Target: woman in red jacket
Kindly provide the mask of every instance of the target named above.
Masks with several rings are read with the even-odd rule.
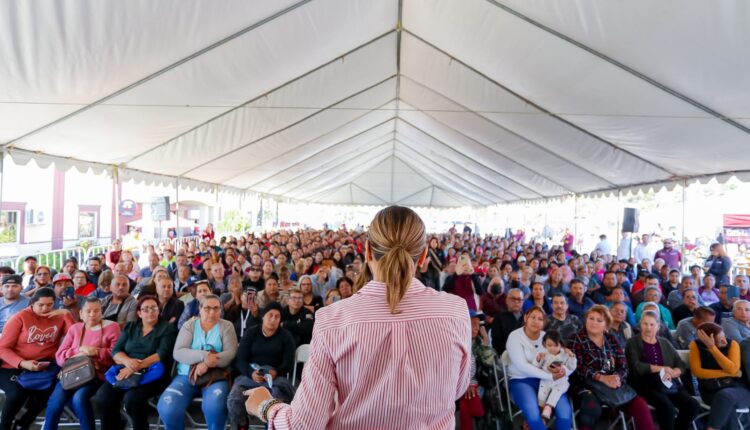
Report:
[[[17,381],[23,371],[34,372],[45,371],[50,366],[55,366],[55,355],[63,336],[74,323],[71,313],[66,310],[53,311],[55,292],[50,288],[41,288],[35,292],[30,301],[30,307],[19,312],[6,323],[0,341],[0,355],[2,362],[0,369],[0,387],[5,393],[6,397],[0,415],[0,430],[7,430],[19,428],[28,429],[37,415],[45,406],[55,386],[55,375],[50,376],[49,386],[41,389],[26,389]],[[25,403],[26,411],[22,417],[14,422],[14,418]]]

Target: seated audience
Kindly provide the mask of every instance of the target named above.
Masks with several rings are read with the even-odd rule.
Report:
[[[743,300],[738,300],[733,303],[732,317],[728,318],[723,318],[721,325],[727,339],[735,341],[739,343],[750,337],[750,302]]]
[[[127,389],[118,388],[109,383],[103,383],[93,398],[103,429],[120,429],[122,425],[120,414],[112,412],[120,410],[123,402],[124,410],[132,420],[134,430],[149,430],[148,420],[149,408],[147,403],[150,398],[161,395],[169,383],[169,369],[171,369],[173,351],[176,335],[175,325],[160,320],[158,299],[154,296],[140,296],[137,303],[138,320],[126,324],[117,343],[112,351],[114,362],[119,365],[116,380],[121,381],[149,371],[156,373],[156,380]]]
[[[43,430],[57,429],[65,406],[69,405],[77,417],[82,430],[96,430],[93,408],[90,400],[104,381],[104,372],[113,364],[112,351],[120,335],[120,327],[117,323],[103,319],[102,304],[94,296],[83,299],[81,312],[81,322],[74,325],[68,331],[55,355],[57,364],[62,368],[67,360],[82,356],[86,356],[90,358],[96,370],[95,378],[84,385],[74,389],[64,389],[61,382],[57,382],[47,406]]]
[[[523,325],[523,314],[521,310],[524,299],[522,290],[515,288],[508,291],[506,298],[506,304],[507,310],[499,313],[495,315],[492,327],[492,331],[493,335],[492,340],[493,347],[497,353],[501,355],[505,350],[508,337],[511,333]]]
[[[628,340],[625,352],[627,357],[630,373],[629,381],[638,394],[655,410],[659,430],[687,429],[701,410],[698,403],[681,384],[680,378],[686,369],[686,364],[680,358],[677,352],[669,341],[657,336],[658,329],[661,324],[658,314],[647,310],[642,316],[640,322],[640,334]]]
[[[540,412],[538,397],[541,381],[553,381],[569,376],[569,370],[564,366],[558,366],[547,369],[541,369],[534,364],[538,361],[538,355],[543,348],[544,326],[546,318],[543,310],[536,306],[529,309],[524,316],[522,327],[515,330],[508,336],[506,347],[509,361],[508,371],[509,385],[512,400],[521,409],[525,420],[531,430],[541,430],[546,428]],[[556,430],[570,429],[573,416],[567,394],[562,394],[557,402],[554,410]]]
[[[559,333],[564,341],[568,340],[578,332],[582,328],[581,323],[577,316],[568,314],[568,306],[566,297],[560,293],[556,293],[551,300],[552,313],[547,319],[545,330],[549,331],[553,330]]]
[[[292,335],[281,326],[281,305],[277,302],[271,302],[263,311],[261,324],[250,328],[242,337],[235,362],[235,366],[240,373],[239,377],[235,379],[228,398],[229,422],[240,427],[247,426],[248,420],[244,405],[246,398],[243,393],[248,389],[263,386],[268,386],[264,375],[269,375],[273,382],[271,389],[272,396],[288,403],[291,399],[293,390],[290,383],[284,376],[292,370],[296,348]]]
[[[314,321],[314,314],[310,312],[303,305],[303,295],[296,287],[291,289],[287,306],[283,308],[281,315],[281,321],[282,327],[291,333],[297,346],[310,343],[312,336]]]
[[[22,288],[22,275],[10,275],[3,278],[2,283],[2,297],[0,297],[0,335],[2,335],[3,329],[8,320],[15,314],[28,307],[29,303],[29,299],[25,296],[21,294]]]
[[[697,333],[698,327],[707,322],[713,322],[715,317],[715,313],[712,308],[704,306],[697,308],[692,317],[685,318],[679,323],[675,333],[675,339],[679,348],[684,350],[688,349],[690,344],[697,338]]]
[[[699,326],[696,339],[691,343],[689,356],[691,372],[698,380],[699,391],[702,401],[711,407],[708,419],[708,429],[734,429],[738,428],[736,409],[750,407],[750,391],[742,384],[740,376],[741,363],[739,343],[732,340],[727,340],[720,326],[710,321]]]
[[[578,415],[579,429],[586,430],[595,429],[602,413],[602,399],[588,388],[593,384],[602,384],[600,391],[620,389],[627,384],[629,372],[625,355],[614,336],[606,332],[612,320],[608,309],[602,305],[596,305],[587,312],[584,319],[584,328],[573,338],[572,347],[577,359],[577,370],[571,376],[571,391],[577,394],[580,411]],[[617,408],[634,419],[636,429],[654,430],[654,424],[647,403],[642,397],[635,395],[630,401]]]
[[[174,346],[174,359],[177,363],[177,372],[169,386],[162,394],[157,405],[158,414],[164,421],[166,430],[184,430],[185,413],[194,398],[201,396],[201,408],[209,429],[224,429],[226,425],[227,413],[226,403],[229,391],[230,376],[228,369],[237,352],[238,343],[232,323],[221,318],[222,307],[218,295],[208,294],[196,300],[199,304],[200,317],[187,321],[180,330]]]
[[[55,361],[55,354],[64,335],[74,323],[69,311],[65,310],[53,310],[55,294],[52,288],[43,288],[36,289],[30,300],[30,306],[16,313],[7,322],[0,337],[0,356],[2,360],[0,367],[0,389],[4,391],[5,397],[0,414],[0,430],[27,429],[31,426],[37,416],[46,406],[47,402],[55,387],[56,378],[59,370]],[[26,388],[19,379],[24,372],[39,372],[45,383],[40,386]],[[18,412],[25,407],[25,412],[18,418]]]
[[[129,284],[127,278],[123,275],[117,275],[112,278],[110,288],[110,294],[102,300],[103,318],[105,320],[112,321],[118,323],[121,329],[127,323],[137,320],[136,308],[137,306],[137,301],[133,296],[128,293],[129,289]],[[100,280],[104,278],[103,274],[100,278]]]

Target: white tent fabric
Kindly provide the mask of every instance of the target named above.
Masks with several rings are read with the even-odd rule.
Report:
[[[198,0],[126,1],[64,0],[51,5],[17,1],[0,2],[0,146],[17,162],[58,160],[65,166],[100,169],[102,165],[116,165],[125,177],[153,181],[160,177],[192,186],[222,187],[311,202],[419,206],[476,206],[643,186],[695,177],[750,172],[750,8],[741,0],[721,2],[578,0],[558,4],[540,0],[312,0],[206,2]]]

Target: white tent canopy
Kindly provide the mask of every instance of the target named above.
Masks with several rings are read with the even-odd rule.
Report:
[[[130,175],[162,175],[310,202],[428,206],[476,206],[643,185],[732,172],[747,173],[750,163],[750,7],[741,0],[719,2],[582,0],[559,3],[537,0],[301,0],[208,2],[197,0],[65,0],[49,4],[11,0],[0,4],[0,143],[6,154],[23,162],[36,157],[115,165]]]

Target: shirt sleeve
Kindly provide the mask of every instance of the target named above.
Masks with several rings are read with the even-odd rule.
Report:
[[[326,345],[325,334],[315,330],[312,338],[309,361],[305,365],[305,375],[291,405],[281,404],[273,406],[268,413],[269,423],[269,430],[283,430],[315,428],[327,428],[334,411],[334,396],[336,392],[337,381],[334,362]]]
[[[0,358],[14,368],[18,368],[20,363],[24,359],[14,352],[14,348],[22,330],[22,319],[19,313],[9,319],[3,329],[2,336],[0,336]]]
[[[61,344],[58,349],[55,355],[56,361],[58,365],[62,367],[65,361],[66,360],[74,355],[78,352],[77,347],[79,343],[78,339],[83,335],[83,331],[77,332],[73,332],[71,329],[63,338]]]
[[[696,342],[690,343],[690,353],[689,358],[691,371],[696,378],[709,379],[728,377],[735,377],[740,369],[740,350],[737,342],[732,342],[728,353],[728,357],[723,355],[719,349],[715,346],[710,351],[714,358],[722,369],[707,369],[703,368],[700,358],[700,354]]]
[[[171,361],[173,356],[173,349],[176,341],[177,333],[176,329],[174,325],[169,323],[166,323],[167,326],[164,331],[159,341],[159,345],[156,351],[159,357],[159,359],[162,363],[166,363]]]
[[[511,363],[514,368],[525,377],[529,377],[538,378],[544,380],[553,380],[552,374],[538,368],[528,361],[524,353],[524,343],[517,334],[519,332],[514,332],[509,336],[506,348]]]

